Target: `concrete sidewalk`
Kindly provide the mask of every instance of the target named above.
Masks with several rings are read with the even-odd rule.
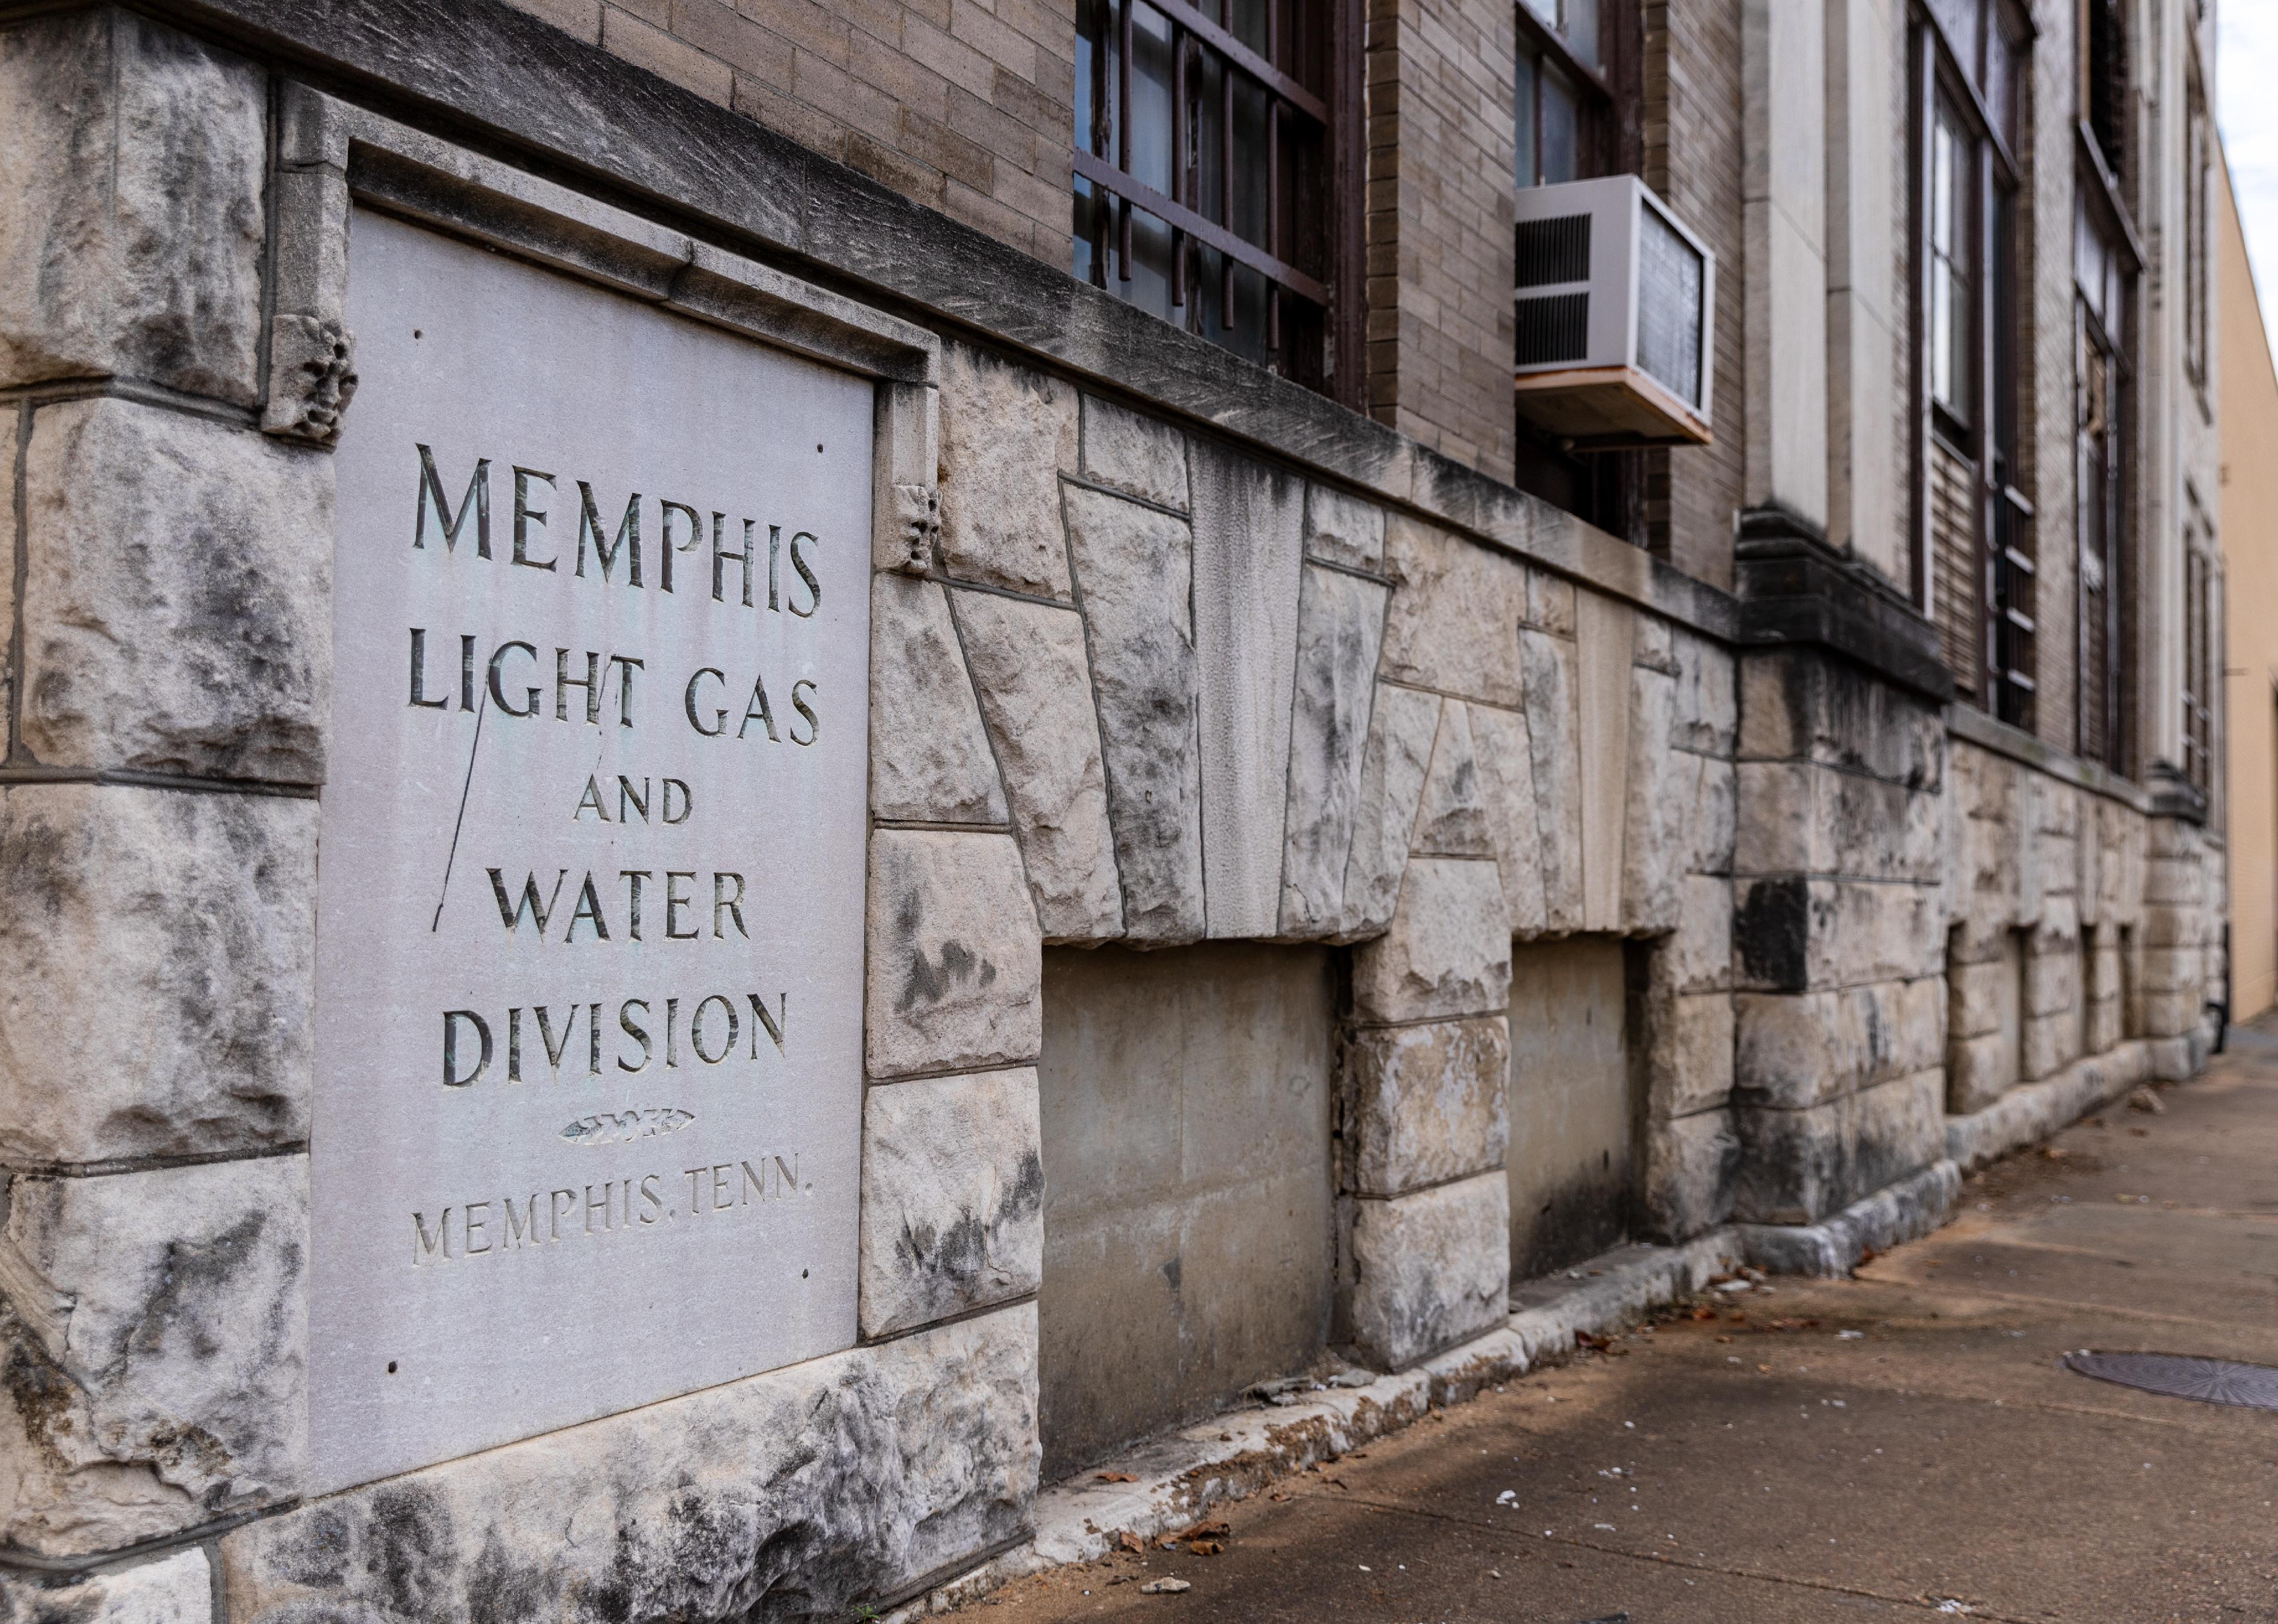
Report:
[[[1445,1620],[1747,1624],[1938,1614],[2029,1621],[2278,1621],[2278,1414],[2165,1398],[2087,1379],[2060,1368],[2068,1349],[2146,1349],[2278,1365],[2278,1038],[2240,1030],[2205,1079],[2163,1092],[2164,1114],[2115,1109],[1969,1181],[1955,1224],[1865,1265],[1852,1281],[1776,1280],[1617,1339],[1608,1352],[1530,1376],[1209,1516],[1228,1526],[1220,1554],[1151,1548],[1023,1580],[983,1602],[997,1624],[1082,1618]],[[1167,1576],[1189,1583],[1183,1594],[1143,1594],[1141,1585]]]

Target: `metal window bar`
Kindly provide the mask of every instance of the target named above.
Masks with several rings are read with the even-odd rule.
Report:
[[[1280,170],[1284,120],[1294,118],[1326,134],[1330,111],[1322,98],[1276,65],[1281,48],[1279,4],[1267,5],[1268,56],[1252,51],[1232,31],[1232,0],[1219,0],[1216,19],[1183,0],[1098,0],[1112,11],[1116,61],[1112,160],[1099,151],[1102,132],[1096,128],[1089,149],[1080,147],[1073,155],[1074,174],[1113,198],[1117,275],[1130,280],[1135,208],[1158,217],[1172,231],[1173,305],[1187,305],[1189,255],[1197,246],[1213,250],[1221,257],[1221,319],[1229,331],[1235,324],[1235,272],[1238,265],[1257,273],[1267,285],[1268,350],[1281,348],[1282,299],[1290,294],[1325,312],[1330,300],[1327,286],[1284,257]],[[1173,72],[1173,183],[1179,195],[1168,196],[1136,179],[1132,170],[1131,72],[1134,9],[1145,3],[1171,25]],[[1234,229],[1235,74],[1256,86],[1266,102],[1266,242],[1254,244]],[[1219,218],[1201,212],[1200,154],[1189,136],[1191,109],[1202,76],[1195,67],[1204,52],[1219,65],[1220,84]]]

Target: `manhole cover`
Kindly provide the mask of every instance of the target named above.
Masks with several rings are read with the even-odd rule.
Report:
[[[2072,1370],[2089,1376],[2150,1391],[2218,1404],[2278,1410],[2278,1369],[2205,1358],[2149,1353],[2108,1353],[2086,1350],[2068,1354],[2064,1363]]]

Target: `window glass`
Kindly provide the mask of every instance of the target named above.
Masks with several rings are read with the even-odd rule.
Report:
[[[1969,220],[1974,149],[1953,111],[1941,99],[1932,126],[1928,200],[1930,257],[1928,297],[1930,385],[1932,398],[1962,421],[1968,422],[1973,336]]]
[[[1525,188],[1538,185],[1536,58],[1523,53],[1519,58],[1516,86],[1516,178],[1518,187]]]
[[[1564,16],[1562,37],[1577,59],[1590,68],[1600,69],[1603,66],[1600,45],[1599,0],[1564,0]]]
[[[1547,61],[1542,64],[1539,83],[1540,110],[1540,169],[1543,183],[1549,186],[1579,179],[1580,110],[1573,82]]]

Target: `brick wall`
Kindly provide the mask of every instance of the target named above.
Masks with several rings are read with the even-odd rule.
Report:
[[[1508,0],[1370,0],[1368,19],[1367,330],[1370,406],[1376,418],[1495,478],[1510,479],[1514,460],[1512,273],[1515,21]]]
[[[1743,355],[1745,277],[1741,190],[1742,165],[1740,0],[1707,0],[1686,4],[1648,0],[1644,11],[1643,89],[1646,180],[1717,255],[1714,358],[1714,446],[1649,454],[1647,512],[1650,545],[1679,568],[1724,587],[1731,585],[1732,515],[1744,499],[1746,399]]]
[[[1063,267],[1069,263],[1075,0],[512,0],[578,37],[743,113],[799,142],[998,239]]]

